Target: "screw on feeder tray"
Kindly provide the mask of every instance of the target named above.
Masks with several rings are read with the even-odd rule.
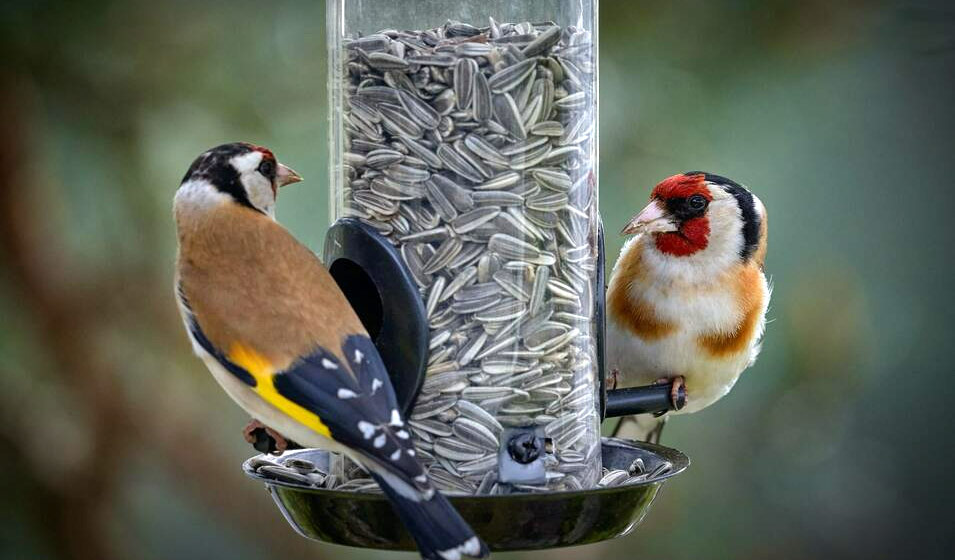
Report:
[[[540,484],[546,481],[547,474],[544,461],[547,445],[547,441],[541,428],[511,428],[502,433],[502,440],[508,443],[501,448],[498,457],[498,482],[505,484]]]
[[[512,437],[508,444],[508,454],[517,462],[523,464],[531,463],[539,458],[544,448],[544,444],[541,438],[532,433],[525,432]]]

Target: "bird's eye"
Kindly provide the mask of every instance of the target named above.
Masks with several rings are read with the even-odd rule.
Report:
[[[688,206],[691,210],[696,211],[700,211],[706,208],[708,200],[702,195],[697,194],[689,197],[687,201]]]
[[[275,169],[274,163],[270,160],[266,160],[261,163],[258,168],[258,171],[264,176],[271,179],[274,175]]]

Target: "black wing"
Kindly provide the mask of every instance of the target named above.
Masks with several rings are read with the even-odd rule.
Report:
[[[358,334],[346,336],[341,349],[345,364],[325,348],[319,348],[284,371],[275,375],[273,382],[279,394],[302,407],[314,412],[329,429],[334,440],[361,453],[400,477],[411,486],[423,492],[428,491],[430,487],[423,469],[416,459],[410,432],[400,415],[394,390],[378,352],[368,337]]]

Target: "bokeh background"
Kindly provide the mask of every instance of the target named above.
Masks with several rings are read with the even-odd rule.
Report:
[[[692,456],[691,470],[668,484],[643,526],[625,539],[582,548],[499,557],[505,559],[560,558],[858,558],[943,556],[951,547],[953,336],[953,178],[955,174],[955,10],[944,3],[758,0],[653,2],[603,0],[600,7],[601,65],[601,211],[611,233],[642,205],[654,183],[686,169],[708,169],[752,186],[770,210],[770,251],[767,265],[775,287],[765,351],[729,397],[699,415],[671,421],[663,440]],[[14,559],[400,559],[415,558],[313,544],[293,535],[260,485],[243,478],[238,464],[252,452],[238,435],[246,420],[192,356],[178,318],[171,290],[175,239],[169,203],[194,155],[213,144],[242,139],[269,146],[308,180],[282,193],[277,216],[312,248],[320,248],[328,221],[324,4],[310,1],[5,1],[0,6],[0,467],[0,557]],[[612,261],[623,240],[610,234],[607,248]]]

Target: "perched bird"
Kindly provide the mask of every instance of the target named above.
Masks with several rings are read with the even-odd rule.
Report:
[[[456,560],[464,556],[485,557],[488,549],[442,495],[436,491],[418,460],[381,358],[355,313],[319,259],[273,219],[277,188],[302,180],[293,170],[277,162],[270,150],[243,142],[218,146],[200,155],[189,168],[175,196],[174,210],[179,242],[176,287],[179,306],[194,349],[226,392],[257,421],[303,445],[344,453],[366,468],[384,491],[426,559]]]
[[[676,399],[681,384],[685,387],[686,405],[674,414],[698,412],[728,394],[743,370],[755,361],[760,345],[771,290],[763,271],[767,245],[767,214],[761,201],[740,184],[721,176],[694,170],[667,178],[654,188],[648,205],[628,222],[621,234],[635,236],[626,243],[614,267],[607,294],[608,324],[607,359],[611,385],[636,386],[659,382],[672,383],[672,398]],[[665,418],[631,417],[622,419],[616,435],[658,442]]]

